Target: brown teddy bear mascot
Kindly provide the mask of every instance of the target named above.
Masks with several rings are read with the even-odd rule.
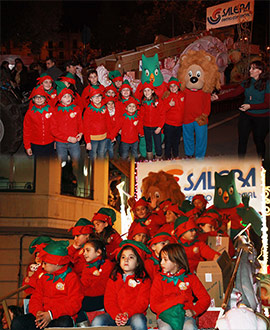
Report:
[[[220,75],[216,64],[215,57],[202,50],[198,51],[191,50],[180,57],[180,65],[178,73],[178,78],[181,84],[181,89],[185,95],[185,104],[183,130],[183,136],[185,153],[188,158],[193,157],[195,152],[195,157],[201,160],[205,156],[207,145],[207,140],[208,118],[211,108],[211,94],[214,89],[220,89]],[[194,135],[194,131],[196,136],[196,145],[195,147]]]

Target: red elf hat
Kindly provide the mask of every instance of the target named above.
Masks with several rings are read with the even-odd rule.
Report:
[[[139,103],[134,97],[129,97],[129,99],[124,102],[124,106],[126,107],[130,104],[135,104],[136,106],[137,107]]]
[[[146,247],[146,245],[141,242],[139,242],[132,240],[124,240],[119,244],[119,248],[117,249],[115,255],[117,260],[123,249],[124,248],[129,246],[135,249],[143,261],[144,260],[145,260],[148,254],[149,256],[151,255],[151,251]]]
[[[174,224],[174,233],[177,238],[179,238],[186,232],[192,229],[196,229],[197,227],[193,216],[189,217],[185,216],[181,216],[177,218]]]
[[[106,87],[105,87],[104,91],[105,95],[109,90],[113,90],[115,93],[116,94],[117,94],[117,90],[115,86],[112,84],[110,85]]]
[[[67,73],[63,76],[59,77],[60,82],[61,81],[65,81],[68,82],[73,85],[75,85],[75,79],[74,75],[69,72]]]
[[[42,84],[45,80],[51,80],[53,83],[53,78],[49,75],[46,73],[42,73],[38,79],[37,77],[37,83],[38,85]]]
[[[67,231],[72,231],[72,235],[75,236],[83,234],[91,234],[93,231],[93,225],[88,219],[84,218],[80,218],[76,223],[74,227],[72,227]]]
[[[196,194],[192,199],[192,205],[193,203],[196,199],[197,199],[203,202],[203,203],[205,207],[208,202],[205,198],[203,194]]]
[[[96,95],[100,94],[103,98],[104,94],[104,88],[99,87],[97,88],[90,87],[90,89],[88,93],[87,97],[91,98],[95,95]]]
[[[106,104],[111,101],[115,103],[117,102],[117,98],[115,97],[109,96],[105,96],[103,100],[103,103]]]
[[[67,241],[54,241],[50,243],[40,251],[39,258],[44,262],[56,265],[64,265],[69,263],[70,261],[70,257],[69,257],[67,248],[69,245],[69,241],[65,240]]]
[[[149,208],[149,204],[143,196],[142,198],[141,198],[137,201],[135,203],[133,207],[132,206],[132,211],[135,211],[136,208],[140,206],[144,206],[148,208]]]
[[[144,226],[140,223],[136,223],[136,224],[133,228],[133,229],[128,235],[128,239],[133,239],[135,235],[143,233],[147,235],[149,237],[150,237],[150,233],[148,227],[146,226]]]
[[[45,97],[47,99],[48,97],[48,95],[45,91],[43,86],[41,85],[39,85],[34,88],[33,89],[29,97],[29,99],[31,99],[38,95]]]
[[[178,205],[176,204],[170,203],[167,207],[165,212],[169,210],[175,213],[175,214],[181,216],[179,215],[184,215],[183,211],[180,210]]]
[[[106,208],[102,207],[103,208],[100,208],[98,212],[94,214],[94,215],[91,221],[92,222],[95,220],[103,221],[108,223],[108,225],[112,226],[116,220],[116,214],[114,210],[110,208]]]
[[[124,88],[128,88],[132,93],[132,88],[128,80],[124,80],[122,85],[119,90],[120,93]]]
[[[179,88],[181,84],[180,84],[179,80],[175,77],[171,77],[168,83],[168,87],[173,84],[177,85]]]
[[[166,232],[160,232],[153,236],[153,238],[148,241],[149,248],[150,247],[154,244],[167,241],[168,239],[169,241],[169,243],[176,243],[176,239],[173,236]]]
[[[38,252],[42,249],[48,244],[53,241],[50,237],[46,236],[39,236],[32,241],[29,246],[29,250],[30,254],[32,254]]]

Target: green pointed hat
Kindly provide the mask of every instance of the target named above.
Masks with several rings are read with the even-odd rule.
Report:
[[[75,85],[75,76],[71,73],[70,72],[66,73],[63,77],[62,75],[59,79],[61,80],[59,81],[64,81],[68,82],[73,85]]]
[[[116,70],[114,71],[110,71],[108,75],[109,79],[113,81],[114,82],[118,80],[124,81],[123,80],[123,78],[120,72],[121,71]]]
[[[56,91],[57,89],[57,96],[58,100],[62,100],[61,99],[65,94],[69,94],[73,96],[74,96],[73,91],[66,86],[63,81],[55,81],[55,82],[57,86]]]
[[[64,240],[60,241],[54,241],[50,243],[41,251],[39,256],[42,261],[44,262],[53,264],[58,265],[64,265],[69,263],[70,261],[70,256],[69,258],[67,247],[69,246],[69,242],[68,240],[62,241]]]
[[[146,246],[146,245],[141,242],[139,242],[132,240],[123,240],[119,245],[120,249],[117,250],[117,257],[118,257],[124,247],[128,246],[132,246],[138,253],[142,259],[143,260],[145,260],[147,255],[151,256],[151,252]]]
[[[94,220],[98,220],[101,221],[106,222],[111,226],[113,225],[116,220],[116,214],[114,210],[110,208],[107,208],[103,207],[99,209],[97,213],[95,213],[92,219],[92,223]]]
[[[159,232],[153,236],[153,238],[148,241],[148,245],[151,247],[154,244],[161,243],[159,242],[164,242],[168,240],[170,244],[171,243],[176,243],[176,239],[173,236],[166,232]]]
[[[53,81],[53,78],[47,73],[45,72],[41,74],[39,78],[37,78],[37,84],[39,85],[46,80],[50,80]]]
[[[83,234],[89,234],[93,232],[93,225],[88,219],[84,218],[80,218],[73,227],[72,227],[67,231],[72,231],[72,235],[75,236]]]
[[[179,88],[180,86],[181,85],[179,81],[176,77],[172,77],[169,79],[168,86],[172,85],[170,84],[176,84]]]
[[[183,234],[189,230],[194,229],[198,228],[197,227],[194,221],[194,217],[193,216],[189,217],[185,216],[180,216],[175,220],[174,227],[175,234],[177,238],[180,238]]]
[[[32,241],[29,246],[29,250],[30,254],[33,254],[34,252],[38,252],[37,250],[40,244],[41,246],[42,244],[42,248],[44,247],[51,242],[53,242],[53,241],[50,237],[46,236],[39,236]]]

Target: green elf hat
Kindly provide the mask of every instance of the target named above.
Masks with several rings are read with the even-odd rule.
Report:
[[[116,220],[116,214],[114,210],[110,208],[107,208],[103,207],[99,209],[97,213],[95,213],[91,221],[92,223],[95,219],[96,220],[102,221],[108,223],[108,225],[113,226],[113,225]]]
[[[135,249],[143,261],[144,260],[145,260],[148,254],[149,256],[151,255],[151,251],[146,247],[146,245],[141,242],[139,242],[132,240],[130,240],[126,239],[128,240],[123,240],[119,245],[119,247],[116,252],[116,258],[118,259],[123,248],[130,246]]]
[[[181,85],[179,81],[176,77],[172,77],[169,79],[168,86],[168,87],[173,84],[175,84],[180,88]]]
[[[45,247],[42,249],[39,256],[42,261],[48,263],[56,265],[64,265],[69,263],[70,261],[70,256],[69,258],[67,247],[69,246],[69,242],[70,241],[67,240],[63,241],[54,241],[50,243]]]
[[[46,73],[42,73],[38,79],[37,77],[37,85],[43,84],[42,83],[46,80],[51,80],[53,83],[53,78],[45,72]]]
[[[48,95],[45,91],[42,85],[37,85],[39,86],[34,87],[29,97],[29,99],[31,99],[38,95],[45,97],[47,100]]]
[[[124,88],[128,88],[132,93],[132,88],[128,80],[124,80],[122,85],[119,90],[120,93]]]
[[[103,98],[104,94],[104,87],[98,86],[100,87],[96,88],[90,87],[89,91],[88,92],[87,97],[91,98],[95,95],[96,95],[100,94]]]
[[[108,77],[111,81],[115,82],[116,81],[123,81],[123,78],[120,72],[121,71],[116,70],[114,71],[110,71],[108,75]]]
[[[183,327],[185,320],[185,311],[183,308],[183,304],[179,304],[181,303],[178,304],[171,307],[159,314],[159,318],[163,321],[169,324],[172,329],[175,330],[179,330],[183,329]]]
[[[166,232],[161,232],[154,235],[153,238],[148,241],[148,245],[150,246],[150,249],[152,245],[155,244],[169,240],[169,243],[174,244],[172,243],[176,243],[176,239],[168,233]]]
[[[71,227],[68,231],[72,231],[72,235],[75,236],[77,236],[83,234],[91,234],[93,231],[93,225],[88,219],[84,218],[80,218],[76,223],[75,226]]]
[[[73,98],[74,96],[74,94],[72,90],[66,87],[66,86],[63,81],[55,81],[55,82],[57,86],[57,97],[59,101],[60,101],[62,97],[66,94],[70,94]]]
[[[32,241],[29,246],[29,250],[30,254],[32,254],[38,252],[48,244],[53,241],[50,237],[46,236],[39,236]]]
[[[174,224],[174,234],[175,234],[177,238],[179,238],[186,232],[192,229],[196,229],[197,227],[195,223],[194,218],[193,216],[188,217],[186,216],[181,216],[177,218]]]
[[[65,81],[73,85],[75,85],[75,79],[74,75],[69,72],[67,73],[63,76],[62,75],[59,79],[61,80],[59,81]]]

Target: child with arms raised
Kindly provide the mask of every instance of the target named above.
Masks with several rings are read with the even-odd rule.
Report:
[[[105,309],[107,313],[96,317],[92,322],[92,326],[116,326],[130,325],[133,330],[147,330],[147,324],[145,315],[148,307],[151,282],[145,270],[143,262],[145,252],[144,251],[145,247],[144,243],[127,240],[121,243],[119,251],[117,255],[117,261],[115,266],[107,283],[104,300]]]
[[[190,273],[189,267],[184,248],[178,244],[169,244],[164,246],[160,252],[160,265],[162,269],[162,272],[156,276],[152,285],[150,296],[150,307],[157,315],[158,328],[164,330],[197,330],[196,322],[194,317],[199,315],[206,311],[210,304],[210,297],[206,290],[196,275]],[[196,296],[196,304],[194,298]]]

